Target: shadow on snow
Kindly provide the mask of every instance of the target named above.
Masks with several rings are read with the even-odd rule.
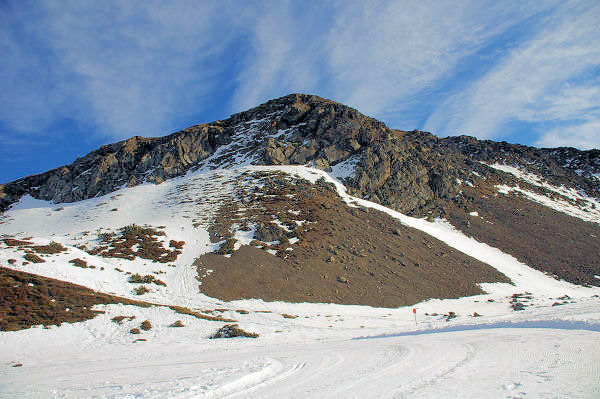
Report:
[[[590,323],[583,321],[553,320],[543,320],[539,321],[511,322],[503,322],[468,325],[460,325],[434,329],[411,331],[393,334],[386,334],[371,336],[367,336],[352,338],[354,340],[397,337],[421,335],[463,331],[495,329],[512,328],[537,328],[567,330],[580,330],[600,332],[600,324]]]

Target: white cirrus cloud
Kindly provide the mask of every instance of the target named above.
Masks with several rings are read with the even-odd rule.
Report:
[[[507,127],[529,126],[529,135],[547,137],[530,140],[546,145],[551,143],[589,148],[598,145],[598,131],[593,132],[599,117],[600,96],[599,81],[596,77],[600,64],[600,5],[596,3],[567,3],[540,19],[535,34],[504,57],[487,73],[473,83],[470,88],[447,99],[431,116],[427,122],[425,129],[445,135],[467,134],[483,138],[507,137]]]
[[[224,2],[208,2],[180,1],[173,7],[164,7],[162,2],[148,2],[138,3],[125,1],[109,2],[49,1],[40,4],[32,11],[17,7],[10,13],[12,29],[2,29],[1,43],[9,55],[2,69],[11,72],[0,78],[3,86],[10,86],[10,95],[1,95],[0,100],[2,107],[0,117],[10,127],[18,131],[42,133],[44,129],[61,118],[68,118],[83,121],[105,135],[115,138],[124,138],[133,135],[163,135],[172,127],[172,123],[183,115],[192,113],[202,97],[215,90],[218,85],[213,78],[224,64],[213,62],[232,39],[235,30],[231,28],[231,15],[223,11]]]
[[[490,39],[496,37],[518,22],[551,7],[551,2],[534,6],[513,2],[490,5],[475,1],[464,1],[453,3],[438,3],[390,2],[374,4],[362,2],[333,2],[326,5],[309,1],[300,8],[295,3],[279,2],[247,18],[246,23],[251,49],[243,62],[243,68],[237,79],[239,86],[233,102],[236,112],[265,100],[295,91],[311,92],[354,106],[362,112],[389,120],[404,116],[407,102],[428,103],[421,97],[444,79],[451,79],[454,71],[462,61],[487,45]]]
[[[575,147],[583,150],[594,149],[600,149],[600,118],[595,117],[589,119],[582,123],[555,128],[544,132],[542,136],[533,144],[539,147]]]
[[[239,61],[239,72],[236,78],[238,86],[232,100],[232,111],[238,112],[257,105],[268,100],[295,92],[325,95],[331,95],[323,81],[327,71],[323,64],[323,59],[327,56],[324,44],[324,38],[330,18],[328,5],[315,2],[296,3],[287,1],[263,2],[262,6],[247,9],[240,16],[239,24],[244,28],[247,38],[248,48],[244,58]]]
[[[467,133],[482,138],[500,137],[506,125],[519,120],[545,129],[547,140],[537,137],[530,142],[558,142],[566,137],[564,132],[592,132],[598,113],[598,81],[591,77],[599,64],[599,8],[595,3],[550,1],[531,3],[516,1],[486,3],[472,0],[452,2],[378,2],[340,1],[318,2],[268,1],[257,3],[183,0],[167,4],[163,2],[90,2],[49,0],[31,8],[13,0],[0,7],[0,48],[5,60],[0,66],[0,127],[7,127],[11,134],[32,135],[55,131],[63,118],[81,126],[81,131],[115,140],[133,135],[155,136],[202,121],[193,119],[218,99],[220,106],[238,112],[272,98],[294,92],[308,92],[346,103],[395,127],[415,128],[427,120],[425,128],[439,134]],[[593,133],[580,133],[582,143],[592,144]]]
[[[411,119],[402,115],[407,109],[407,103],[428,104],[429,100],[425,98],[438,87],[454,79],[456,70],[462,67],[461,63],[487,45],[490,40],[501,34],[515,24],[550,6],[549,2],[542,6],[522,5],[522,2],[487,3],[473,1],[453,2],[392,2],[383,4],[361,3],[352,7],[342,7],[336,15],[334,24],[328,36],[328,43],[333,80],[333,90],[338,98],[370,114],[385,115],[390,119]]]

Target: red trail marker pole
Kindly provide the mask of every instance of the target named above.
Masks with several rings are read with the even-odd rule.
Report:
[[[415,322],[415,326],[417,326],[417,319],[416,312],[416,308],[414,308],[412,309],[414,316]]]

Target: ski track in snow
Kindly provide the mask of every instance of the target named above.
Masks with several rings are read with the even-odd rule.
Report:
[[[260,332],[259,339],[207,340],[221,324],[197,319],[162,307],[143,308],[121,305],[97,306],[106,313],[86,322],[0,333],[0,398],[92,397],[107,398],[210,398],[280,397],[301,398],[373,397],[392,398],[484,397],[495,398],[541,397],[600,398],[600,302],[600,289],[581,287],[553,279],[519,262],[513,257],[462,234],[442,219],[431,222],[409,217],[377,204],[347,195],[343,184],[323,171],[301,166],[247,166],[237,169],[211,171],[203,169],[158,185],[142,185],[74,204],[54,204],[25,197],[7,213],[0,234],[10,234],[42,244],[55,240],[67,246],[69,252],[53,256],[47,263],[9,266],[13,268],[84,285],[97,290],[134,298],[127,275],[114,270],[115,265],[128,272],[151,273],[160,269],[167,287],[155,287],[141,299],[162,304],[189,306],[198,309],[229,308],[222,316],[237,319],[244,330]],[[335,185],[340,195],[351,206],[362,206],[384,211],[404,224],[422,230],[461,251],[487,263],[507,275],[516,284],[481,284],[487,294],[451,300],[430,299],[414,306],[418,311],[416,325],[411,307],[394,309],[328,304],[294,304],[248,300],[223,304],[199,293],[196,269],[190,265],[199,254],[216,249],[208,238],[207,223],[222,202],[235,197],[235,187],[242,172],[263,170],[280,171],[315,182],[320,177]],[[164,227],[168,239],[187,241],[173,268],[141,259],[130,261],[93,257],[73,246],[94,241],[97,228],[117,229],[132,223]],[[510,295],[529,291],[533,297],[525,311],[512,313],[508,304]],[[572,326],[590,325],[590,329],[520,328],[520,323],[551,321],[550,327],[569,321]],[[153,328],[137,337],[128,333],[145,319],[152,320]],[[96,270],[75,268],[67,261],[78,256],[97,266]],[[23,256],[15,248],[0,249],[0,263]],[[459,317],[446,323],[441,317],[423,315],[455,311]],[[118,325],[109,319],[118,315],[136,315],[136,319]],[[551,307],[558,296],[570,295],[566,305]],[[175,320],[183,320],[185,328],[169,328]],[[284,319],[282,313],[298,315],[297,319]],[[341,167],[337,177],[344,177],[348,171]],[[233,309],[246,309],[249,315],[238,314]],[[147,341],[133,343],[139,336]],[[474,311],[484,316],[471,318]]]
[[[598,333],[580,331],[500,329],[406,337],[389,337],[365,341],[330,339],[324,342],[286,343],[282,338],[247,344],[240,339],[223,342],[172,343],[168,345],[144,342],[107,351],[91,349],[52,360],[41,360],[24,368],[3,373],[1,380],[5,397],[30,397],[183,398],[346,397],[355,398],[372,397],[395,398],[483,397],[492,398],[517,397],[551,397],[594,398],[600,393],[598,382],[600,378]]]

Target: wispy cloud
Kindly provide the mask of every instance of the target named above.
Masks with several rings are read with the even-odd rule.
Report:
[[[573,147],[585,150],[595,148],[600,150],[600,118],[593,116],[584,122],[552,129],[545,132],[534,144],[539,147]]]
[[[489,5],[474,0],[450,3],[397,2],[372,4],[363,2],[334,2],[327,5],[309,1],[300,8],[286,2],[277,3],[249,18],[246,24],[251,48],[244,60],[242,69],[237,79],[239,86],[234,98],[233,107],[237,111],[291,91],[313,92],[353,106],[365,113],[383,119],[394,126],[415,127],[422,115],[429,112],[441,100],[433,97],[444,87],[456,85],[456,74],[468,69],[463,63],[515,25],[553,8],[555,2],[546,2],[542,5],[523,5],[521,1]]]
[[[331,6],[315,1],[309,1],[300,3],[287,1],[266,2],[260,7],[245,10],[240,21],[246,32],[248,48],[244,57],[239,64],[240,71],[236,79],[238,86],[232,101],[232,109],[238,112],[275,97],[281,96],[294,92],[302,92],[318,94],[325,96],[331,95],[328,85],[324,82],[328,72],[323,61],[327,56],[327,50],[324,43],[332,10]]]
[[[4,30],[3,44],[9,53],[5,67],[11,73],[2,79],[2,85],[11,85],[10,96],[2,95],[2,119],[18,131],[41,131],[51,122],[63,116],[92,122],[99,131],[114,138],[124,138],[135,134],[161,135],[171,126],[171,122],[199,105],[197,99],[215,90],[218,85],[212,78],[223,65],[212,61],[224,51],[232,36],[228,14],[223,14],[218,6],[223,2],[178,2],[176,7],[166,8],[159,2],[109,2],[49,1],[37,5],[35,14],[19,10],[17,19],[11,22],[12,30]]]
[[[386,5],[366,3],[353,7],[342,7],[336,15],[333,28],[328,36],[328,45],[331,50],[330,64],[333,71],[335,91],[340,98],[366,112],[377,115],[386,114],[391,118],[398,117],[406,109],[405,104],[412,101],[423,102],[423,97],[434,91],[437,86],[447,84],[462,61],[475,53],[488,43],[489,39],[500,34],[513,24],[539,11],[535,8],[522,6],[515,2],[490,5],[475,1],[454,2],[393,2]]]
[[[557,143],[597,147],[594,134],[600,101],[598,78],[600,39],[600,7],[593,3],[568,3],[553,1],[526,3],[519,1],[496,3],[463,0],[456,2],[382,2],[314,1],[296,2],[284,0],[249,3],[222,1],[133,2],[127,1],[103,2],[53,1],[31,4],[25,1],[8,1],[0,7],[0,48],[4,58],[0,66],[0,136],[58,134],[63,119],[80,126],[81,136],[102,134],[106,141],[137,135],[155,136],[207,119],[198,119],[202,109],[218,101],[222,109],[236,112],[291,92],[309,92],[344,102],[397,128],[423,127],[438,134],[466,133],[484,138],[505,138],[507,125],[516,121],[535,125],[536,136],[528,138],[529,143]]]
[[[598,118],[600,104],[598,75],[600,64],[600,7],[597,3],[585,4],[568,3],[541,19],[532,38],[525,41],[503,58],[487,73],[480,79],[475,81],[469,89],[448,98],[430,117],[425,128],[443,134],[468,134],[483,138],[507,137],[507,126],[522,134],[531,134],[525,140],[540,134],[547,138],[536,141],[540,143],[558,143],[583,147],[598,146],[599,141],[592,132]],[[569,138],[565,133],[564,126],[568,126]],[[518,131],[520,124],[528,127]]]

